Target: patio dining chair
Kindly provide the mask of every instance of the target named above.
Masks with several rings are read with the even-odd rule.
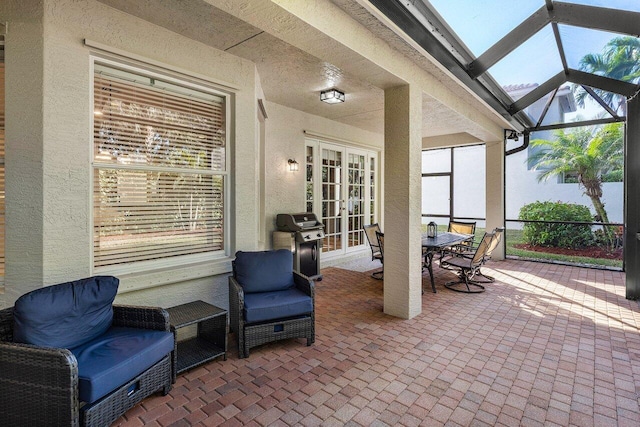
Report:
[[[472,235],[475,234],[476,222],[471,222],[455,221],[451,220],[448,225],[448,232],[460,234],[468,234]],[[457,252],[464,251],[470,249],[473,245],[473,240],[469,240],[471,241],[464,242],[458,245],[452,247],[446,248],[444,252]],[[441,255],[445,255],[444,253]]]
[[[456,292],[473,293],[477,293],[484,292],[485,288],[481,283],[485,283],[488,281],[480,281],[474,279],[478,276],[489,278],[481,274],[480,269],[490,257],[492,252],[499,242],[499,236],[494,232],[486,232],[471,257],[458,254],[452,254],[440,261],[440,266],[443,268],[456,271],[458,275],[458,280],[445,283],[445,287]]]
[[[499,244],[505,229],[504,227],[498,227],[493,230],[493,237],[485,254],[483,258],[482,265],[491,258],[493,252]],[[483,283],[491,283],[495,281],[494,277],[484,274],[479,267],[474,282]],[[468,251],[466,257],[471,257],[472,253]],[[484,280],[479,280],[480,277],[484,278]]]
[[[378,223],[363,226],[371,251],[372,255],[372,260],[379,260],[383,265],[383,256],[381,248],[379,243],[377,234],[382,232]],[[378,280],[383,280],[383,267],[379,270],[375,271],[370,275],[374,278]]]

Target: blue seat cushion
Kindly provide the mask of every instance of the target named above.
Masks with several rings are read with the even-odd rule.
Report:
[[[79,383],[79,400],[88,403],[92,403],[116,389],[145,371],[159,361],[174,349],[174,340],[172,332],[121,327],[112,327],[104,334],[80,346],[70,349],[78,361]]]
[[[45,347],[64,348],[76,347],[101,335],[111,326],[113,317],[112,304],[117,292],[119,280],[111,276],[96,276],[79,280],[45,287],[35,290],[23,295],[14,303],[14,341]]]
[[[293,271],[293,256],[292,252],[286,249],[270,251],[247,252],[237,251],[234,266],[235,277],[245,293],[279,291],[289,289],[294,286]]]
[[[244,311],[245,321],[249,323],[261,322],[278,319],[303,315],[313,312],[313,303],[312,298],[303,292],[296,288],[293,288],[282,291],[267,292],[261,293],[245,294],[244,301]]]

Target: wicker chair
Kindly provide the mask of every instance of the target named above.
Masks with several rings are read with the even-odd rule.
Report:
[[[173,351],[163,356],[159,354],[160,360],[141,373],[129,379],[108,394],[90,403],[82,401],[80,389],[84,379],[74,350],[14,342],[16,316],[15,307],[0,310],[0,402],[0,418],[5,426],[109,426],[129,409],[153,393],[160,392],[165,395],[169,392],[175,379],[175,341],[171,332],[167,312],[160,308],[121,306],[113,305],[112,327],[124,327],[116,330],[122,331],[131,328],[168,332],[171,337],[170,341]],[[91,393],[97,392],[92,388]]]
[[[233,265],[233,276],[229,277],[230,330],[237,334],[239,358],[249,357],[250,348],[278,340],[293,338],[306,338],[307,347],[315,342],[315,298],[314,283],[307,277],[293,270],[293,256],[290,250],[282,249],[273,251],[253,252],[237,252]]]
[[[480,268],[490,257],[491,252],[498,244],[492,245],[492,242],[496,242],[496,236],[494,232],[485,233],[483,237],[472,256],[467,256],[460,254],[453,254],[441,260],[439,265],[443,268],[457,271],[459,280],[445,283],[445,287],[458,292],[471,293],[477,293],[484,292],[485,287],[473,279],[480,274]]]
[[[372,256],[372,260],[379,260],[383,265],[383,256],[377,236],[381,231],[380,227],[378,223],[375,223],[370,225],[365,225],[363,228],[368,241],[369,245],[371,249]],[[383,280],[383,268],[370,274],[374,279]]]

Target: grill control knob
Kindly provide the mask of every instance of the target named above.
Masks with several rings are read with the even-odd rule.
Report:
[[[309,239],[311,237],[309,235],[305,235],[305,239]]]
[[[319,233],[318,232],[317,237],[321,237],[321,234]]]

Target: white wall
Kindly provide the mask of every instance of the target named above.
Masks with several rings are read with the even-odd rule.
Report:
[[[538,171],[527,169],[527,149],[506,157],[506,219],[518,219],[520,206],[537,201],[559,201],[584,205],[588,207],[595,216],[595,212],[589,198],[583,194],[583,189],[578,187],[578,183],[559,183],[555,176],[546,181],[537,182]],[[610,222],[623,223],[623,182],[616,183],[603,183],[603,198]],[[516,227],[512,222],[509,227]]]
[[[561,183],[554,177],[542,182],[537,181],[538,171],[527,169],[527,149],[506,157],[505,165],[506,219],[517,219],[520,209],[523,205],[539,201],[559,201],[584,205],[595,215],[591,201],[583,192],[577,183]],[[486,172],[484,147],[480,146],[456,148],[454,180],[454,217],[484,217],[486,205],[485,195],[487,186],[484,177]],[[623,223],[623,183],[618,183],[603,183],[603,201],[611,222]],[[428,203],[440,203],[435,206],[428,207],[430,212],[447,212],[448,194],[443,197],[431,197]],[[447,219],[437,218],[436,222],[443,225],[448,223]],[[518,228],[516,223],[508,223],[509,228]],[[423,189],[423,195],[437,190]],[[423,222],[428,222],[432,218],[424,218]]]

